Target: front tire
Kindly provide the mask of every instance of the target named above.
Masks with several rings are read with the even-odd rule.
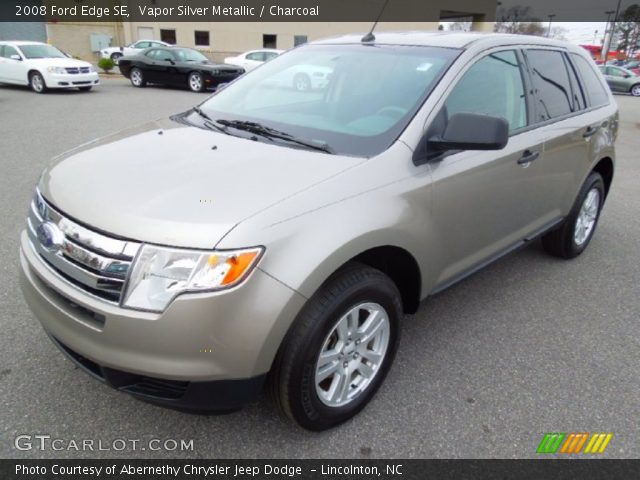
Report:
[[[93,87],[91,86],[87,86],[83,87],[79,87],[79,91],[83,92],[87,92],[91,91]]]
[[[116,65],[119,61],[119,59],[124,55],[121,53],[116,52],[112,54],[111,54],[110,58]]]
[[[567,259],[575,258],[586,249],[594,234],[605,197],[605,189],[604,182],[600,174],[596,172],[592,172],[585,181],[568,216],[560,227],[546,234],[542,238],[543,247],[548,253],[554,256]]]
[[[269,380],[270,393],[281,412],[308,430],[321,431],[342,423],[360,412],[372,398],[382,383],[393,360],[397,348],[402,307],[400,293],[390,278],[380,271],[357,263],[351,263],[330,277],[304,307],[284,341],[275,360]]]
[[[188,76],[188,86],[191,91],[196,92],[201,92],[205,90],[204,80],[202,74],[198,72],[191,72]]]
[[[46,93],[47,89],[46,83],[41,73],[37,72],[32,72],[29,78],[29,83],[30,87],[34,92],[39,93]]]
[[[130,80],[133,86],[138,88],[142,88],[146,86],[147,82],[144,74],[142,70],[134,66],[130,73]]]

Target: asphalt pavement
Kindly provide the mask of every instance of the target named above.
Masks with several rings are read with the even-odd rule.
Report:
[[[231,415],[190,415],[146,404],[106,387],[77,368],[52,345],[22,299],[18,283],[18,241],[35,183],[50,158],[91,139],[187,109],[204,100],[206,95],[170,88],[134,89],[125,79],[108,79],[91,93],[61,92],[37,95],[23,88],[0,86],[0,246],[2,287],[0,291],[0,457],[81,457],[353,458],[384,457],[417,458],[511,458],[532,457],[545,432],[610,432],[614,435],[603,457],[616,458],[640,457],[640,161],[640,98],[616,96],[621,112],[621,130],[617,145],[617,170],[598,230],[586,253],[571,262],[548,257],[536,243],[501,260],[481,272],[424,302],[416,315],[405,317],[399,354],[381,390],[369,406],[353,420],[328,432],[310,433],[280,418],[266,397]],[[158,451],[126,449],[77,452],[69,442],[91,439],[113,449],[115,440],[139,440],[142,447],[149,438],[193,441],[193,451]],[[62,439],[63,450],[17,450],[14,445],[15,436],[40,434]]]

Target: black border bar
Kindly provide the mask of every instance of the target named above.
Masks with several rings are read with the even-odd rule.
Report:
[[[260,479],[297,479],[312,480],[346,478],[355,480],[374,479],[397,479],[401,480],[424,479],[448,480],[485,479],[518,480],[522,479],[587,480],[595,479],[601,480],[631,479],[640,477],[640,460],[586,459],[472,460],[317,460],[141,460],[137,459],[89,460],[28,460],[8,459],[0,460],[0,479],[5,480],[51,480],[92,479],[116,480],[136,478],[162,480],[181,479],[198,480],[255,478]],[[239,471],[244,473],[236,476]]]
[[[303,0],[1,0],[0,5],[0,22],[111,22],[115,21],[134,22],[349,22],[373,22],[382,11],[380,22],[431,22],[461,20],[517,22],[564,22],[607,21],[612,19],[611,11],[618,11],[618,21],[622,21],[623,14],[630,5],[640,4],[640,0],[620,0],[620,9],[617,0],[387,0]]]

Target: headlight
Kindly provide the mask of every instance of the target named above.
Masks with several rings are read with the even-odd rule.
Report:
[[[260,247],[230,251],[209,251],[176,249],[147,245],[143,245],[134,262],[129,278],[124,299],[123,306],[132,308],[162,312],[177,295],[187,292],[212,291],[230,288],[243,282],[256,265],[264,250]]]
[[[65,68],[61,67],[48,67],[47,70],[49,73],[60,74],[65,74],[66,72]]]

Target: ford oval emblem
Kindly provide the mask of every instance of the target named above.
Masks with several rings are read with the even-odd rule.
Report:
[[[64,239],[64,235],[60,229],[53,222],[44,222],[37,227],[36,232],[38,239],[43,247],[50,252],[55,252],[59,250],[63,247]]]

